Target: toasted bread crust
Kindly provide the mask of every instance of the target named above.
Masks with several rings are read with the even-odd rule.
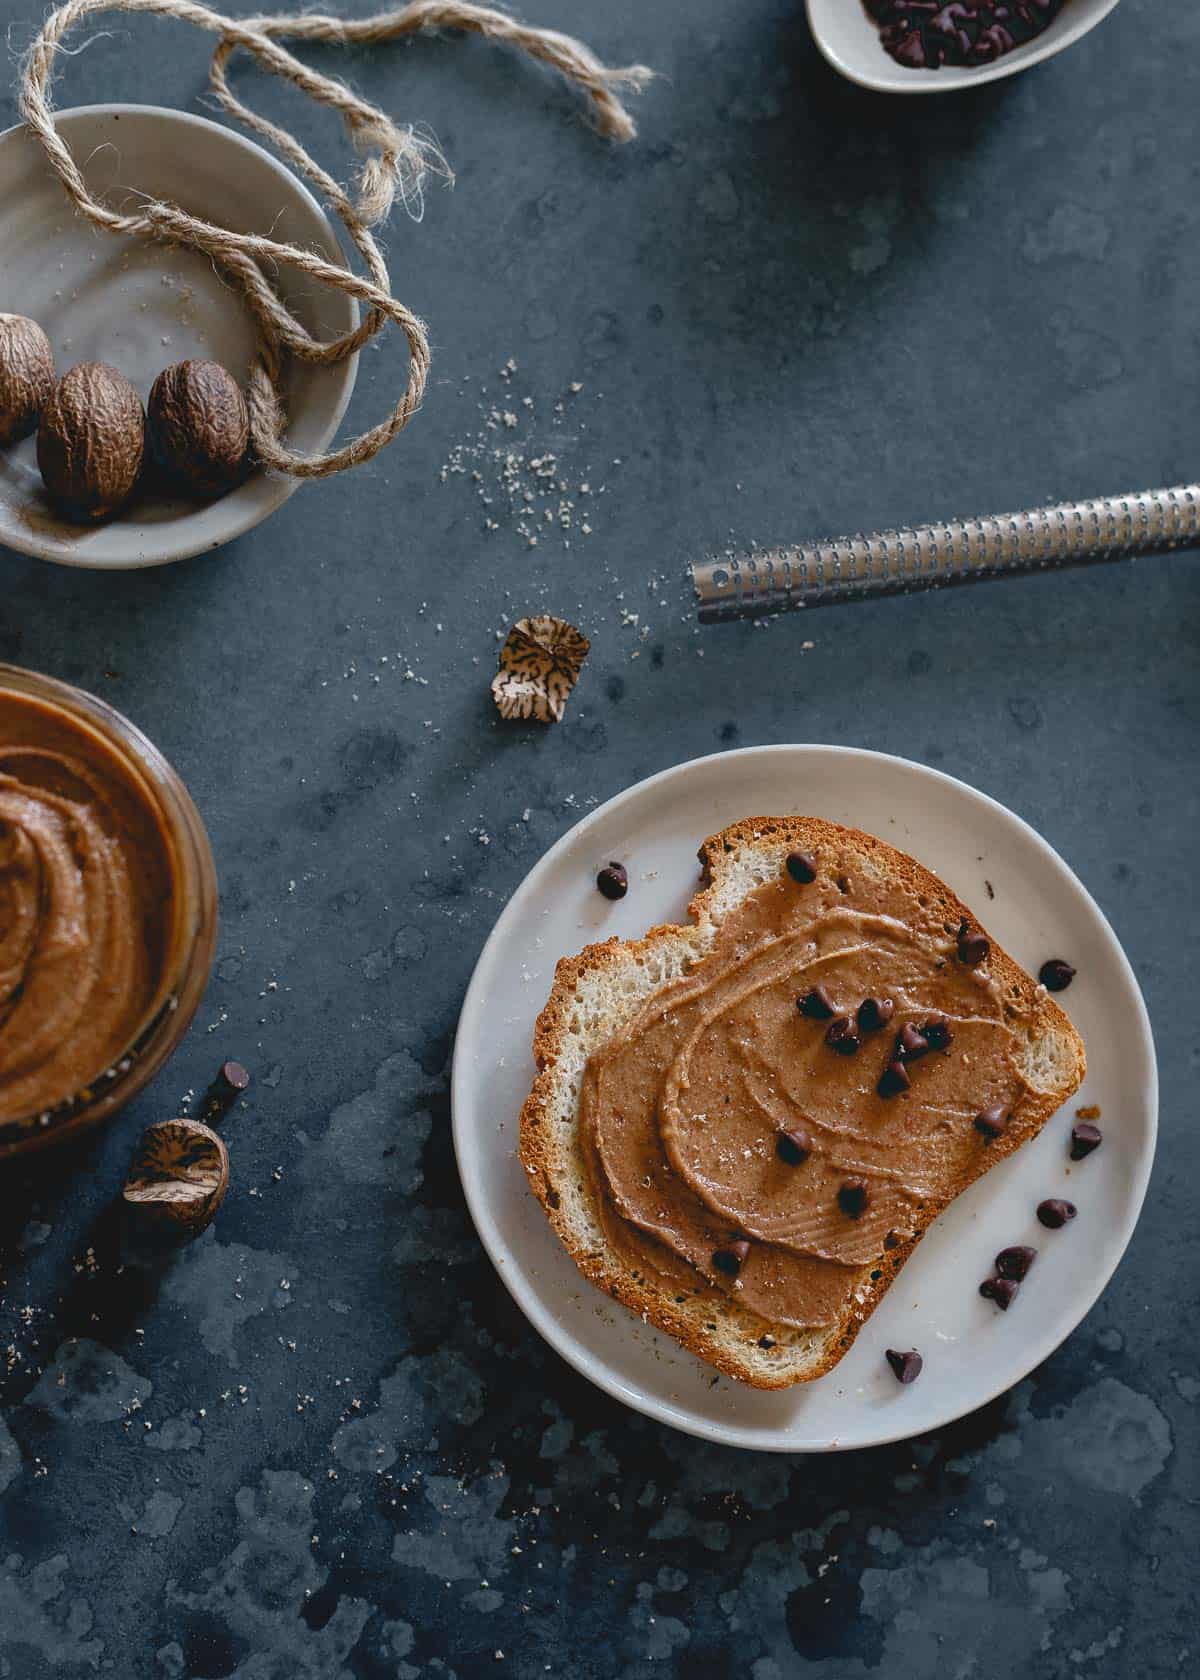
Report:
[[[1061,1067],[1053,1088],[1021,1100],[1005,1133],[978,1155],[978,1166],[939,1200],[929,1200],[913,1238],[861,1271],[851,1307],[838,1325],[820,1332],[796,1332],[763,1319],[697,1276],[697,1289],[681,1300],[633,1271],[596,1234],[595,1194],[579,1150],[577,1103],[566,1103],[570,1040],[590,1055],[622,1025],[614,1019],[603,1032],[580,1026],[578,1001],[590,982],[627,971],[638,979],[672,961],[680,974],[703,958],[722,916],[735,868],[749,858],[776,874],[792,849],[845,858],[900,882],[939,908],[948,926],[979,920],[940,880],[909,856],[868,834],[809,817],[745,818],[706,840],[700,848],[701,886],[688,907],[690,926],[655,926],[639,941],[611,939],[558,962],[551,994],[536,1021],[532,1049],[538,1073],[520,1116],[520,1158],[531,1186],[556,1233],[585,1278],[723,1373],[763,1389],[780,1389],[827,1374],[842,1358],[934,1220],[975,1178],[1033,1138],[1082,1081],[1086,1064],[1083,1044],[1065,1014],[1040,985],[992,940],[988,966],[1026,1027],[1030,1040],[1053,1040]],[[630,991],[629,1015],[663,982]],[[591,1206],[591,1221],[580,1221],[579,1208]],[[770,1348],[759,1347],[763,1335],[774,1340]]]

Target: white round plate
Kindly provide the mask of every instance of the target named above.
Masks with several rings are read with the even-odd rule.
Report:
[[[1117,5],[1119,0],[1071,0],[1042,34],[1007,53],[990,65],[975,67],[943,67],[935,71],[909,68],[896,62],[881,46],[878,28],[860,0],[807,0],[809,23],[820,51],[831,65],[850,80],[875,91],[905,94],[932,94],[959,91],[1009,77],[1061,53],[1097,26]]]
[[[532,1323],[560,1354],[601,1388],[645,1414],[714,1441],[771,1451],[806,1452],[856,1448],[909,1437],[972,1411],[1016,1382],[1050,1354],[1093,1305],[1130,1239],[1148,1182],[1157,1125],[1157,1075],[1150,1027],[1136,979],[1112,931],[1086,890],[1047,843],[1005,807],[954,779],[904,760],[846,747],[788,745],[748,749],[689,762],[640,783],[586,817],[542,857],[505,908],[478,962],[462,1011],[453,1064],[453,1123],[459,1169],[476,1227],[500,1275]],[[825,1378],[778,1393],[760,1392],[723,1377],[586,1283],[558,1242],[526,1184],[516,1154],[519,1109],[533,1077],[530,1045],[534,1018],[548,995],[557,958],[611,935],[636,938],[657,922],[680,921],[697,881],[696,849],[704,838],[743,816],[806,813],[861,828],[914,855],[949,884],[1026,969],[1063,955],[1079,972],[1063,1000],[1087,1046],[1089,1069],[1084,1087],[1034,1141],[986,1174],[935,1223],[841,1363]],[[1032,1242],[1040,1256],[1013,1309],[1003,1315],[976,1293],[999,1248]],[[1069,1162],[1067,1146],[1074,1110],[1099,1104],[1104,1146],[1081,1164]],[[913,1386],[899,1386],[883,1358],[885,1347],[916,1348],[924,1354],[924,1372]],[[611,858],[626,863],[629,895],[615,906],[594,890],[595,871]],[[1076,1221],[1059,1231],[1044,1230],[1034,1216],[1039,1200],[1065,1194],[1079,1206]]]
[[[49,335],[60,374],[79,361],[104,360],[121,369],[144,398],[160,370],[189,356],[219,361],[243,383],[255,354],[256,335],[245,306],[202,254],[124,238],[96,229],[72,208],[37,143],[22,126],[0,133],[0,310],[35,318]],[[93,192],[118,209],[150,194],[238,231],[263,232],[345,262],[333,228],[319,204],[295,176],[251,141],[201,117],[149,106],[101,105],[66,110],[55,120]],[[0,455],[0,544],[63,564],[99,568],[132,568],[162,564],[218,547],[254,527],[290,497],[300,481],[260,472],[227,496],[208,504],[139,495],[120,517],[93,529],[59,519],[44,493],[31,437]],[[306,452],[321,452],[334,436],[354,387],[356,357],[330,367],[292,367],[286,395],[289,443]],[[284,296],[313,336],[326,340],[353,328],[358,318],[354,301],[284,269],[280,277]]]

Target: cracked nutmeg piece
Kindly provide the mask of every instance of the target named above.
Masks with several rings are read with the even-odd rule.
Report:
[[[141,1233],[181,1243],[199,1235],[210,1223],[225,1196],[229,1178],[229,1160],[225,1143],[215,1131],[198,1121],[181,1118],[156,1123],[145,1131],[135,1150],[123,1192],[123,1201]]]
[[[520,619],[511,628],[500,652],[499,669],[492,683],[492,696],[503,719],[533,719],[545,723],[560,721],[591,644],[586,636],[567,621],[546,614]]]

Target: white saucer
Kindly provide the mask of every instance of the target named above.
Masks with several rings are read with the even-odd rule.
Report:
[[[479,959],[461,1014],[453,1065],[453,1123],[458,1164],[473,1219],[499,1274],[533,1324],[560,1354],[601,1388],[651,1417],[715,1441],[772,1451],[826,1451],[874,1445],[936,1428],[978,1407],[1022,1378],[1067,1336],[1095,1302],[1130,1239],[1148,1183],[1157,1128],[1157,1075],[1149,1020],[1131,967],[1098,907],[1058,855],[1021,819],[981,793],[921,765],[857,749],[795,745],[750,749],[692,761],[642,782],[586,817],[541,859],[509,902]],[[608,935],[639,936],[655,923],[680,920],[697,880],[696,848],[703,838],[742,816],[807,813],[862,828],[911,853],[947,881],[1018,961],[1034,972],[1049,957],[1066,957],[1079,973],[1061,1000],[1086,1042],[1090,1070],[1083,1089],[1030,1145],[989,1172],[937,1221],[841,1364],[824,1379],[777,1394],[759,1392],[722,1377],[588,1285],[553,1235],[516,1159],[518,1113],[534,1073],[529,1049],[534,1018],[548,995],[556,959]],[[1030,1242],[1040,1255],[1012,1310],[1003,1315],[976,1293],[999,1248]],[[1104,1146],[1080,1164],[1069,1162],[1067,1147],[1074,1110],[1100,1104]],[[912,1386],[900,1387],[883,1359],[885,1347],[916,1348],[924,1355],[925,1371]],[[1043,1230],[1033,1214],[1039,1200],[1064,1195],[1078,1205],[1078,1219],[1060,1231]],[[611,858],[626,863],[629,895],[615,906],[594,890],[595,871]]]
[[[0,134],[0,309],[33,317],[49,335],[60,374],[79,361],[104,360],[120,368],[144,398],[163,367],[192,356],[217,360],[243,382],[255,353],[255,332],[244,305],[203,255],[98,231],[71,207],[35,139],[21,126]],[[148,193],[239,231],[269,232],[281,241],[306,246],[339,263],[345,261],[329,219],[302,183],[254,142],[203,118],[150,106],[104,104],[65,111],[56,119],[92,190],[118,208]],[[32,437],[0,455],[0,544],[63,564],[100,568],[131,568],[162,564],[218,547],[246,532],[273,512],[300,486],[297,479],[259,473],[230,494],[209,504],[139,496],[119,518],[93,529],[60,520],[44,494]],[[354,386],[357,357],[329,367],[293,367],[287,397],[290,444],[307,453],[323,451],[337,430]],[[284,270],[282,292],[312,335],[327,340],[353,328],[358,318],[354,301]]]

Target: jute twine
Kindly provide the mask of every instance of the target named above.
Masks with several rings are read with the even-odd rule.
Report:
[[[282,38],[342,44],[379,43],[434,29],[456,29],[510,44],[560,72],[587,95],[599,133],[619,142],[633,138],[636,128],[618,93],[643,88],[652,73],[642,66],[608,69],[582,43],[558,32],[525,27],[501,11],[456,0],[412,0],[401,8],[356,21],[312,14],[233,20],[193,0],[69,0],[49,16],[21,65],[20,110],[75,207],[95,225],[113,232],[195,249],[210,256],[240,291],[257,325],[261,350],[249,377],[248,399],[254,448],[262,464],[299,478],[323,478],[371,459],[401,431],[420,405],[430,365],[429,339],[423,322],[393,295],[387,266],[370,230],[388,218],[397,193],[411,210],[419,206],[426,173],[451,174],[434,143],[360,98],[342,81],[313,72],[279,43]],[[365,277],[302,248],[256,234],[238,233],[195,216],[171,203],[150,199],[132,213],[114,210],[91,195],[71,151],[54,128],[50,90],[58,51],[68,30],[102,12],[151,13],[188,22],[219,37],[209,74],[216,96],[227,113],[262,136],[309,179],[342,221],[367,270]],[[317,364],[335,364],[357,351],[391,320],[403,331],[409,354],[407,388],[387,418],[339,448],[318,456],[299,455],[282,441],[286,422],[280,386],[286,355]],[[353,144],[364,158],[354,198],[311,157],[293,134],[250,110],[229,90],[227,61],[241,47],[261,65],[340,114]],[[282,263],[367,306],[357,328],[330,341],[315,340],[291,311],[270,279]]]

